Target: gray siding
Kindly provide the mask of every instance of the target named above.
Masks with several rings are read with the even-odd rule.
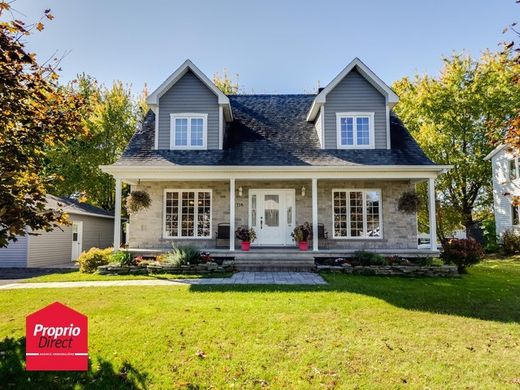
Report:
[[[35,236],[31,236],[29,240],[27,267],[42,267],[63,264],[71,261],[72,241],[72,230],[71,226],[62,226],[61,229],[57,228],[50,232],[37,232],[42,234]]]
[[[18,240],[9,244],[6,248],[0,248],[0,268],[5,267],[25,267],[26,265],[27,252],[28,242],[28,236],[18,237]]]
[[[42,232],[37,236],[31,236],[29,240],[27,267],[42,267],[63,264],[71,262],[72,252],[72,226],[62,226],[61,229],[57,228],[51,232]],[[71,214],[69,218],[73,221],[83,221],[82,252],[94,247],[102,248],[111,247],[113,243],[113,219],[104,218],[75,214]]]
[[[219,149],[219,109],[217,96],[202,82],[190,71],[187,73],[159,99],[159,137],[158,145],[159,149],[170,149],[170,113],[208,113],[207,126],[208,133],[207,135],[207,149]]]
[[[386,106],[385,97],[374,87],[354,68],[326,97],[326,102],[324,106],[325,116],[324,124],[325,130],[325,148],[329,149],[333,149],[337,148],[337,140],[336,117],[336,112],[359,111],[375,112],[374,119],[375,149],[387,149],[386,116]]]
[[[83,251],[87,250],[93,247],[102,248],[110,247],[113,245],[114,223],[114,219],[78,215],[74,215],[73,219],[77,221],[83,221]]]

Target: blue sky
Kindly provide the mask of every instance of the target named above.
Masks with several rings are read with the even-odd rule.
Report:
[[[134,91],[140,90],[146,82],[151,92],[188,57],[209,77],[225,68],[232,74],[239,73],[240,84],[247,93],[298,93],[311,92],[319,81],[323,87],[354,57],[359,57],[388,84],[404,76],[420,72],[437,74],[442,64],[441,56],[464,50],[476,56],[486,48],[497,49],[497,43],[504,39],[502,29],[520,16],[520,7],[511,0],[433,0],[355,1],[223,0],[147,1],[117,0],[18,0],[12,5],[24,15],[24,20],[36,20],[46,8],[51,8],[56,19],[46,23],[45,31],[31,36],[29,46],[43,61],[56,51],[60,53],[69,52],[62,62],[62,80],[66,81],[74,78],[77,73],[86,72],[107,85],[116,79],[132,84]]]

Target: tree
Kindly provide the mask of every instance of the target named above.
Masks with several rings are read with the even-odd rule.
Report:
[[[517,40],[520,40],[520,30],[518,30],[516,21],[504,29],[504,34],[510,31],[516,40],[507,41],[503,43],[503,54],[511,61],[512,65],[520,65],[520,45]],[[506,126],[506,132],[505,143],[518,152],[520,152],[520,109],[518,109],[509,119]],[[512,81],[520,88],[520,72],[518,72]],[[520,1],[518,0],[515,2],[520,5]],[[497,140],[497,142],[502,142],[502,140]]]
[[[224,94],[229,95],[235,95],[239,93],[239,85],[238,80],[239,74],[237,73],[234,81],[228,76],[227,69],[224,70],[222,77],[219,73],[215,73],[213,77],[213,82]]]
[[[18,236],[27,234],[26,228],[49,231],[67,220],[62,213],[45,208],[46,186],[56,180],[55,176],[42,174],[41,167],[48,147],[62,145],[76,134],[84,133],[79,112],[82,106],[81,96],[58,86],[58,61],[54,60],[46,64],[39,64],[35,54],[26,50],[24,40],[36,30],[40,31],[44,29],[43,21],[54,19],[49,10],[45,10],[43,17],[36,24],[26,24],[20,20],[0,21],[0,201],[0,247],[4,247]],[[0,18],[10,11],[10,3],[0,2]]]
[[[490,205],[491,191],[491,165],[483,159],[493,147],[488,138],[489,134],[501,134],[508,119],[520,106],[520,88],[512,82],[519,69],[502,55],[485,52],[478,61],[467,55],[455,54],[450,58],[444,58],[444,66],[439,77],[434,78],[426,75],[417,75],[412,79],[406,77],[394,83],[393,87],[401,99],[395,110],[429,157],[438,164],[454,165],[452,169],[440,176],[437,182],[441,208],[455,213],[460,222],[467,230],[473,224],[473,210],[480,205]]]
[[[63,196],[76,196],[89,203],[107,209],[113,209],[115,200],[115,184],[113,178],[99,169],[99,165],[106,165],[114,163],[121,155],[147,110],[146,101],[146,88],[138,99],[134,99],[130,88],[119,81],[114,82],[110,89],[100,85],[91,77],[81,74],[74,86],[76,92],[83,96],[88,105],[82,112],[83,121],[88,130],[88,134],[72,139],[64,145],[49,151],[46,167],[47,171],[63,177],[62,182],[55,182],[51,189],[53,193]]]

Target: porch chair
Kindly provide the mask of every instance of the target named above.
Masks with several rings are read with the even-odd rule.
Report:
[[[217,225],[216,240],[216,246],[218,249],[218,241],[221,240],[229,240],[230,238],[230,224],[228,223],[220,223]]]
[[[321,244],[327,249],[329,248],[328,241],[324,241],[328,239],[328,232],[326,231],[325,230],[324,224],[320,223],[318,223],[318,236],[319,244]]]

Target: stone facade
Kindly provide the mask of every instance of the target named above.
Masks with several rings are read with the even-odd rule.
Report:
[[[403,192],[414,187],[409,181],[372,181],[318,180],[318,195],[319,223],[323,223],[328,234],[329,238],[320,242],[320,248],[339,249],[417,249],[417,222],[415,214],[404,214],[397,210],[398,199]],[[144,190],[148,192],[152,200],[151,206],[130,217],[129,240],[129,248],[168,249],[173,242],[182,245],[188,244],[202,248],[215,248],[215,234],[218,223],[229,223],[229,182],[220,181],[172,182],[146,182],[132,186],[132,190]],[[332,234],[332,190],[335,188],[339,189],[366,188],[381,190],[382,204],[383,237],[378,239],[333,239]],[[165,189],[212,189],[212,236],[208,239],[163,239],[163,198]],[[236,180],[236,226],[248,225],[248,193],[251,188],[295,189],[295,210],[296,224],[301,224],[306,221],[312,222],[312,197],[310,180],[278,181],[256,181]],[[238,193],[238,187],[242,187],[242,197]],[[306,189],[302,197],[302,187]],[[236,240],[237,248],[240,243]],[[225,245],[222,241],[219,245]]]

